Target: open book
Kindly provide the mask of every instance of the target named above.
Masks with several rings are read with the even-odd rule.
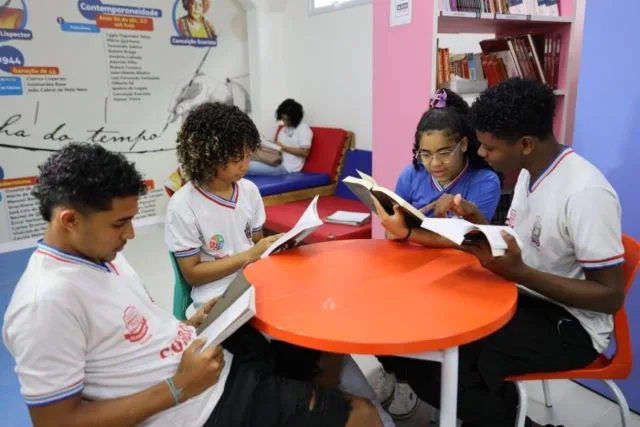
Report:
[[[376,211],[371,195],[372,194],[376,197],[387,213],[391,216],[394,212],[393,207],[396,203],[403,212],[406,224],[409,228],[416,228],[421,226],[422,222],[425,218],[424,214],[392,191],[384,187],[378,185],[372,177],[359,171],[356,172],[360,175],[360,178],[349,176],[342,180],[348,188],[366,205],[375,213]]]
[[[199,337],[208,339],[203,347],[203,349],[212,345],[218,345],[231,335],[254,316],[256,312],[255,303],[255,289],[247,281],[241,270],[209,312],[205,319],[197,329],[197,333]]]
[[[303,240],[320,227],[323,223],[318,214],[317,210],[318,196],[316,196],[309,205],[292,229],[285,233],[262,254],[261,258],[264,258],[278,251],[288,249],[299,245]]]
[[[518,246],[522,247],[521,242],[514,230],[506,226],[484,225],[477,225],[469,222],[463,219],[455,218],[425,218],[422,223],[421,227],[444,237],[459,245],[463,244],[464,240],[473,240],[479,238],[486,239],[491,248],[493,256],[502,256],[506,251],[507,245],[501,234],[503,230],[515,238]]]

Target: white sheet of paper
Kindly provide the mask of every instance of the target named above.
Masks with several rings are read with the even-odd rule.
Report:
[[[518,237],[514,230],[506,226],[484,225],[476,225],[460,218],[426,218],[422,223],[422,228],[436,233],[446,238],[459,245],[463,243],[466,234],[472,231],[477,230],[481,231],[486,237],[490,245],[493,257],[504,255],[507,248],[507,244],[501,234],[503,231],[509,234],[515,238],[518,245],[522,246]]]
[[[368,182],[374,186],[378,185],[377,184],[375,180],[371,176],[356,169],[356,171],[360,177],[362,179],[367,182]]]
[[[503,231],[514,237],[519,247],[522,247],[521,241],[513,229],[509,227],[505,226],[476,225],[476,227],[484,233],[492,249],[492,255],[495,257],[504,255],[507,249],[507,245],[501,233]]]
[[[436,233],[446,238],[459,245],[463,242],[466,234],[475,228],[473,224],[463,219],[455,218],[425,218],[422,223],[422,228],[423,228]]]

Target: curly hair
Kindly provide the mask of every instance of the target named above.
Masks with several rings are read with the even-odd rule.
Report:
[[[134,196],[140,196],[146,194],[146,186],[140,174],[132,163],[127,160],[123,154],[108,151],[102,145],[85,143],[71,143],[51,155],[39,168],[39,176],[33,194],[39,202],[39,209],[42,216],[47,222],[51,220],[53,209],[59,206],[67,206],[86,214],[98,211],[105,211],[111,208],[113,199]]]
[[[446,107],[442,108],[431,108],[424,113],[418,123],[415,134],[414,143],[412,151],[414,168],[417,170],[422,165],[417,158],[417,154],[420,148],[420,140],[424,132],[437,130],[438,131],[443,131],[447,137],[457,142],[466,136],[468,140],[468,147],[465,155],[469,162],[470,167],[477,169],[490,168],[487,162],[478,155],[479,142],[477,140],[475,132],[471,124],[469,116],[469,106],[465,100],[457,94],[447,89],[439,89],[446,93]]]
[[[296,128],[301,123],[304,113],[302,105],[293,99],[290,98],[283,101],[278,107],[275,115],[277,120],[282,120],[283,116],[286,115],[291,123],[292,127]]]
[[[527,80],[519,78],[509,78],[498,85],[483,91],[471,108],[471,116],[473,125],[476,130],[493,134],[496,137],[510,143],[514,143],[524,136],[532,136],[543,140],[553,135],[553,126],[556,104],[552,88],[546,84],[533,80]]]
[[[254,152],[260,144],[260,135],[251,118],[236,106],[217,103],[205,103],[193,109],[186,118],[178,135],[177,142],[177,154],[182,172],[190,179],[199,185],[206,185],[216,176],[217,170],[231,162],[243,159],[247,150]]]
[[[210,4],[210,0],[203,0],[203,13],[205,13],[209,10]],[[185,10],[188,11],[189,9],[189,5],[195,0],[182,0],[182,4]]]

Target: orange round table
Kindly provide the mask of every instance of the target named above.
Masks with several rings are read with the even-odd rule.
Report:
[[[382,240],[346,240],[319,243],[300,247],[262,259],[246,268],[245,277],[256,289],[256,315],[253,322],[256,327],[274,338],[301,346],[332,352],[350,354],[398,355],[440,361],[443,365],[441,426],[455,426],[457,387],[458,347],[491,334],[509,321],[516,309],[517,289],[515,285],[482,268],[473,256],[456,250],[426,248]]]

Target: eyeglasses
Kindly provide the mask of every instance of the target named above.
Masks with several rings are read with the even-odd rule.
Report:
[[[433,160],[438,159],[439,162],[444,163],[448,163],[452,160],[454,155],[459,151],[461,145],[459,142],[454,149],[447,149],[439,151],[436,153],[432,153],[422,150],[418,150],[414,157],[421,162],[426,165],[430,164]]]

